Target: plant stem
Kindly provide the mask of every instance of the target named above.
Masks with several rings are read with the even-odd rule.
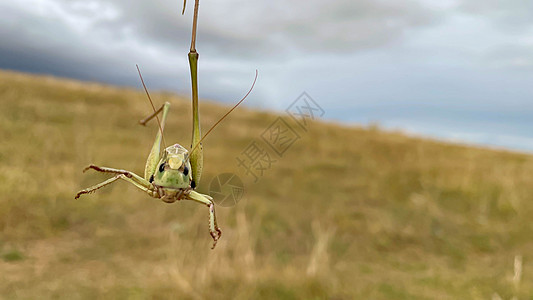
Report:
[[[196,51],[195,43],[196,43],[197,20],[198,18],[199,0],[195,0],[193,23],[191,42],[191,47],[188,56],[190,68],[192,89],[193,123],[191,150],[191,163],[193,179],[193,188],[199,184],[200,179],[203,167],[203,153],[201,144],[199,145],[201,138],[201,133],[199,117],[198,92],[198,78],[197,74],[199,54]]]

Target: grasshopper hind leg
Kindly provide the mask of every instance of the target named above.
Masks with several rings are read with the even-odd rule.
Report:
[[[213,239],[213,244],[212,249],[214,249],[216,245],[222,234],[220,229],[217,224],[214,204],[211,197],[207,195],[201,194],[193,190],[187,195],[186,199],[195,201],[206,205],[209,209],[209,230],[210,234]]]

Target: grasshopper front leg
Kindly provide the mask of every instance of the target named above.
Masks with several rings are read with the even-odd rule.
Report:
[[[123,173],[121,173],[103,182],[80,191],[75,195],[75,199],[78,199],[81,195],[86,194],[92,193],[99,189],[116,181],[119,179],[122,179],[132,184],[138,188],[149,194],[150,196],[155,197],[157,194],[157,192],[151,189],[151,185],[147,182],[136,180],[131,177]],[[136,175],[137,177],[142,179],[140,176]]]
[[[106,167],[102,167],[92,164],[82,170],[85,172],[90,169],[92,169],[99,172],[106,173],[122,174],[126,176],[128,178],[132,178],[136,181],[144,186],[149,187],[150,183],[146,180],[138,175],[132,172],[125,170]]]
[[[201,194],[193,190],[191,190],[185,199],[195,201],[207,205],[209,209],[209,228],[210,234],[214,241],[212,248],[213,250],[216,245],[222,234],[220,229],[217,224],[214,204],[212,200],[213,198],[207,195]]]

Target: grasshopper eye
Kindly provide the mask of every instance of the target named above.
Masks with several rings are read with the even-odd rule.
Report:
[[[159,172],[163,172],[165,168],[165,163],[162,163],[159,167]]]
[[[183,172],[184,175],[187,176],[189,172],[189,170],[185,165]]]

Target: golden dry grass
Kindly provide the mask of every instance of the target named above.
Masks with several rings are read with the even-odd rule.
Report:
[[[235,172],[245,179],[246,196],[237,206],[216,210],[224,234],[215,251],[209,250],[211,242],[207,229],[207,208],[193,203],[182,202],[170,205],[154,200],[122,181],[74,202],[75,191],[107,179],[105,175],[80,172],[89,163],[127,169],[141,174],[156,131],[155,123],[145,129],[136,123],[150,111],[142,91],[0,71],[0,294],[7,299],[61,298],[66,299],[90,299],[94,298],[141,299],[446,299],[533,298],[533,226],[531,220],[533,209],[533,156],[443,143],[410,137],[373,128],[349,128],[333,124],[313,123],[308,132],[255,184],[237,166],[235,157],[275,119],[276,115],[241,108],[219,127],[205,143],[205,171],[200,190],[206,192],[209,179],[222,172]],[[166,143],[179,142],[188,147],[191,132],[189,102],[174,95],[158,93],[152,96],[158,103],[169,101],[173,104],[166,128]],[[204,131],[228,108],[204,101],[200,109]]]

